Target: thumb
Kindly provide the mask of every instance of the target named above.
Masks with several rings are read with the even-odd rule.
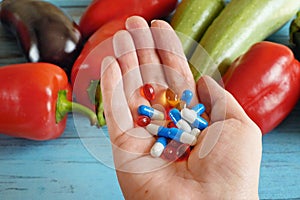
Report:
[[[243,122],[249,123],[250,119],[247,115],[243,109],[232,95],[218,84],[215,80],[208,76],[202,76],[197,83],[197,90],[200,102],[202,102],[206,107],[206,111],[209,116],[212,123],[215,122],[232,118],[237,119]]]

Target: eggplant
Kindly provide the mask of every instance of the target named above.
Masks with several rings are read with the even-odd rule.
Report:
[[[79,30],[79,26],[60,8],[48,2],[36,0],[3,0],[1,5],[0,16],[1,22],[7,30],[15,36],[22,50],[29,62],[48,62],[59,66],[64,69],[67,74],[70,75],[71,69],[83,46],[82,36]]]

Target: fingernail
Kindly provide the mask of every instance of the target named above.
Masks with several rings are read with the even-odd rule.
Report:
[[[218,141],[220,136],[222,132],[221,130],[215,131],[217,130],[209,129],[208,128],[207,132],[202,141],[202,145],[201,145],[199,153],[199,157],[200,159],[204,158],[211,152]]]
[[[150,22],[151,24],[155,22],[156,21],[158,20],[155,19]]]
[[[115,55],[117,58],[121,57],[121,56],[131,52],[135,51],[135,48],[133,40],[129,32],[125,30],[120,30],[114,35],[113,40],[113,46]]]
[[[132,16],[128,18],[127,19],[125,23],[125,26],[127,30],[139,28],[138,22],[143,19],[144,18],[142,18],[138,16]]]

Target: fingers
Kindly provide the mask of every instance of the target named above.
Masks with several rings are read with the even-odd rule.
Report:
[[[137,54],[136,55],[135,47],[134,43],[130,34],[128,31],[123,30],[116,33],[113,38],[113,44],[115,55],[119,64],[123,77],[123,81],[126,99],[127,99],[130,110],[131,109],[134,119],[138,117],[137,110],[138,106],[142,104],[146,105],[149,104],[139,93],[139,89],[143,86],[143,83],[140,71]]]
[[[164,95],[163,91],[168,87],[164,71],[163,66],[160,61],[160,59],[156,51],[156,49],[152,34],[147,22],[141,17],[134,16],[127,19],[126,24],[127,29],[130,33],[134,41],[135,46],[139,60],[140,70],[143,81],[144,84],[149,83],[153,86],[157,97],[153,100],[151,100],[151,105],[162,104],[164,103],[161,100]]]
[[[151,31],[146,20],[141,17],[134,16],[127,19],[126,24],[126,28],[130,33],[134,41],[135,46],[137,53],[141,72],[144,83],[154,83],[162,85],[165,87],[167,86],[162,66],[160,62],[160,59],[156,52],[155,46]]]
[[[211,77],[207,76],[202,76],[199,80],[197,84],[197,89],[200,101],[206,106],[207,113],[210,115],[211,122],[215,122],[220,121],[227,119],[234,118],[249,123],[250,120],[242,108],[230,93],[229,93],[224,89],[215,81]]]
[[[132,117],[126,98],[123,88],[122,74],[120,70],[120,66],[114,57],[109,56],[109,57],[104,58],[102,63],[101,70],[101,88],[104,107],[104,111],[106,120],[111,137],[113,143],[117,137],[127,130],[133,127],[133,121]]]
[[[238,146],[245,143],[254,142],[251,144],[255,145],[259,144],[261,133],[259,129],[251,119],[247,115],[242,108],[234,98],[231,94],[224,89],[215,81],[211,77],[207,76],[202,76],[199,80],[197,84],[197,88],[200,101],[205,105],[208,114],[211,121],[210,126],[204,130],[198,139],[198,144],[194,151],[199,153],[197,155],[199,159],[202,159],[209,155],[214,150],[217,145],[220,145],[216,148],[228,148],[230,145],[230,150],[234,149],[234,146]]]
[[[138,60],[136,53],[134,44],[132,39],[130,35],[127,31],[123,30],[116,33],[113,38],[113,46],[115,54],[116,57],[120,65],[121,70],[124,77],[124,78],[128,77],[128,79],[134,78],[135,81],[128,81],[124,82],[125,87],[126,89],[125,93],[128,99],[129,99],[132,93],[137,89],[143,85],[143,83],[140,74]]]
[[[196,91],[195,87],[195,83],[187,61],[184,53],[182,47],[181,43],[175,32],[172,28],[167,22],[161,20],[157,20],[151,23],[151,27],[152,33],[156,47],[158,53],[161,61],[164,66],[166,77],[169,87],[173,89],[177,94],[181,94],[184,89],[189,89],[194,92]]]

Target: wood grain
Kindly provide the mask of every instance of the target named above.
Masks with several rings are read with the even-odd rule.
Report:
[[[111,150],[108,144],[107,128],[97,130],[87,127],[80,127],[73,115],[69,113],[67,126],[63,135],[59,139],[43,142],[38,142],[12,138],[4,135],[0,135],[0,199],[111,199],[123,199],[114,170],[111,166],[112,161],[111,154]],[[274,130],[263,137],[263,154],[261,167],[260,184],[259,189],[260,199],[300,199],[300,101],[290,115]],[[9,34],[0,25],[0,66],[13,63],[26,62],[14,38]],[[52,0],[53,3],[60,6],[78,22],[82,13],[91,1],[85,0],[66,1],[60,0]],[[288,23],[283,28],[271,36],[268,40],[281,43],[288,45]],[[95,153],[101,151],[101,156]]]

